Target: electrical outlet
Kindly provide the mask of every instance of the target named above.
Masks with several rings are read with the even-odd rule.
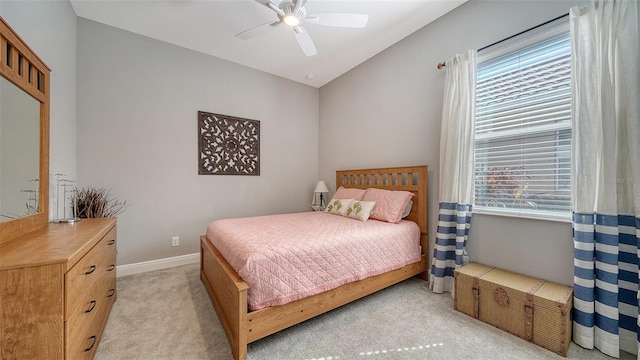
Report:
[[[176,247],[180,245],[180,240],[179,236],[173,236],[171,240],[171,243],[173,247]]]

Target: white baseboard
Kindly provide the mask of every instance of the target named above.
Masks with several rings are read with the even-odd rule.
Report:
[[[117,266],[117,277],[119,277],[141,273],[169,268],[189,264],[199,263],[200,259],[200,253],[190,254],[167,258],[148,261]]]

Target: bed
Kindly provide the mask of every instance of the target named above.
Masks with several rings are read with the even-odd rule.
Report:
[[[239,274],[243,269],[236,271],[229,261],[235,264],[239,260],[233,257],[226,259],[206,235],[201,235],[201,277],[228,338],[235,360],[242,360],[247,358],[247,344],[363,297],[414,276],[427,280],[427,166],[411,166],[385,168],[336,171],[336,187],[365,189],[370,188],[407,191],[413,193],[411,210],[402,222],[413,222],[419,231],[419,253],[415,261],[395,269],[345,283],[331,289],[308,296],[290,299],[285,303],[272,305],[267,301],[250,305],[249,300],[250,286]],[[298,214],[303,218],[314,214]],[[252,273],[244,272],[246,279]]]

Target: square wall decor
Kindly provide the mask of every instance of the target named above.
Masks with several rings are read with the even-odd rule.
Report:
[[[260,125],[259,121],[218,114],[199,111],[198,115],[199,175],[260,175]]]

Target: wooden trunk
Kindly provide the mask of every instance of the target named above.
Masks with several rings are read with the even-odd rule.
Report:
[[[572,306],[572,288],[570,287],[476,263],[470,263],[454,271],[455,283],[455,309],[559,354],[565,357],[571,340],[571,325],[570,314]]]

